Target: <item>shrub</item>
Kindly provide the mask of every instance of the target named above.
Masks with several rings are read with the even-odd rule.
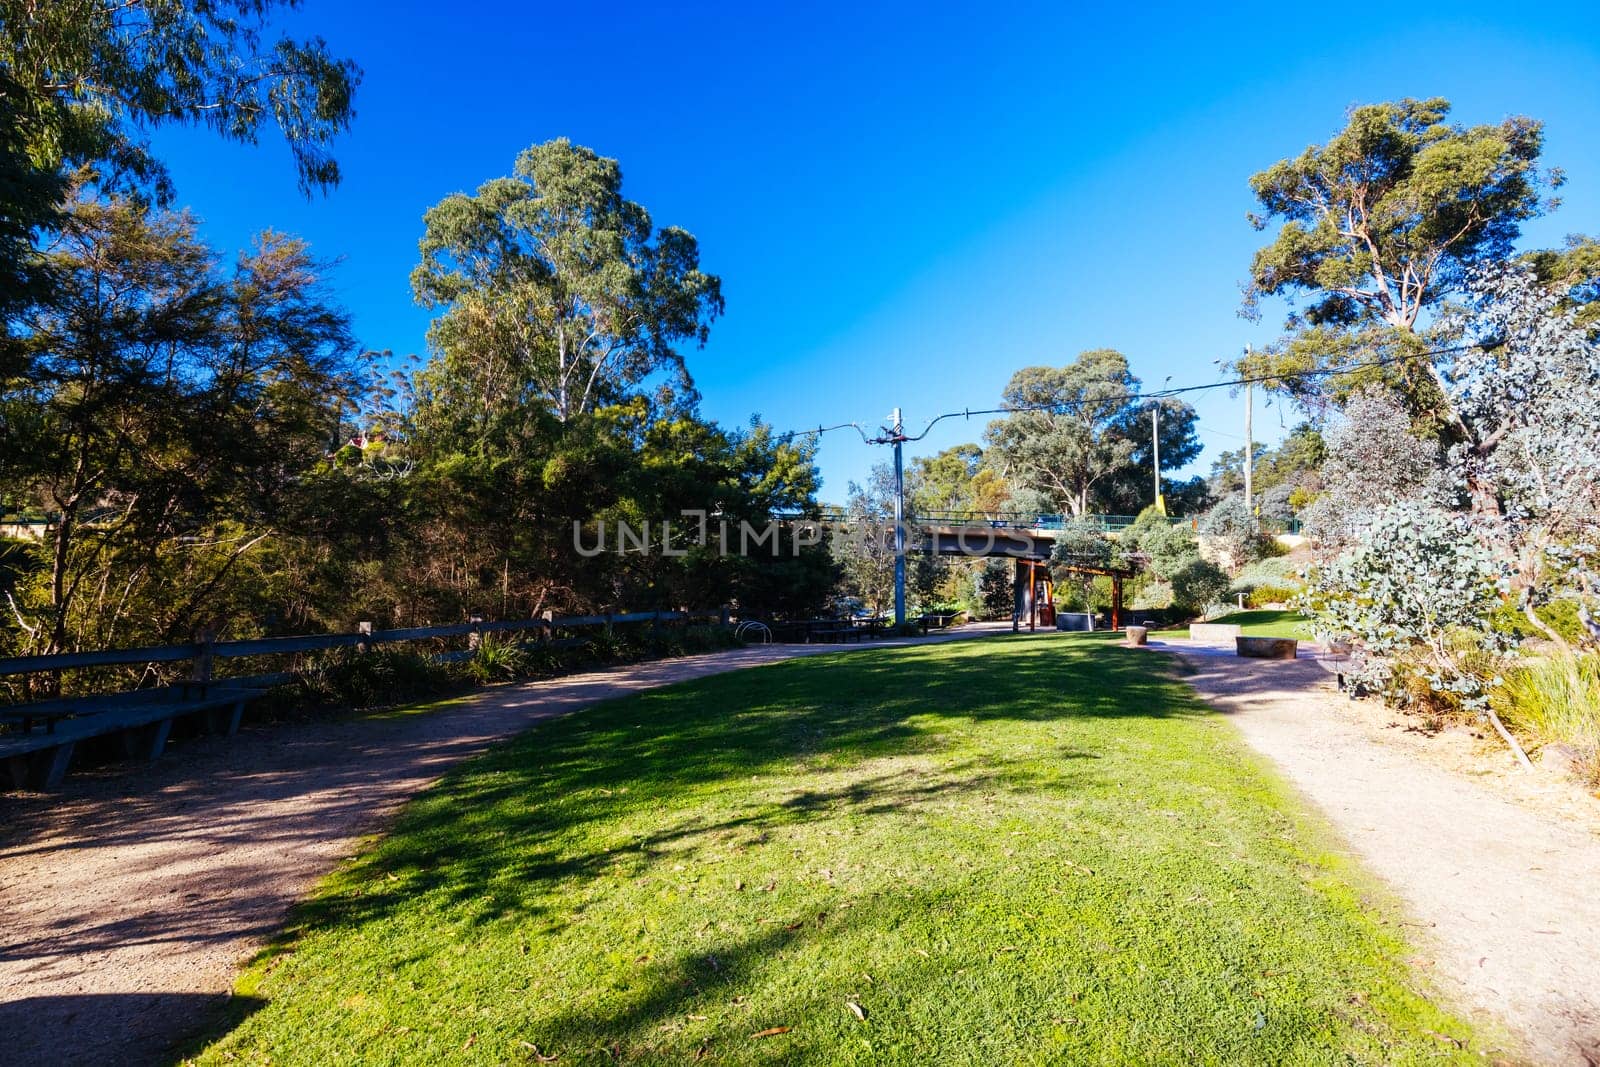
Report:
[[[1171,585],[1174,605],[1185,608],[1194,613],[1200,613],[1213,604],[1220,603],[1227,593],[1229,582],[1227,575],[1215,563],[1196,557],[1185,564],[1172,576]]]
[[[1170,581],[1174,574],[1200,556],[1197,539],[1188,524],[1164,522],[1161,526],[1150,530],[1140,536],[1137,548],[1149,558],[1149,572],[1160,581]]]
[[[684,654],[693,654],[743,646],[744,642],[737,635],[733,627],[718,625],[692,625],[684,627],[679,633],[678,641]]]
[[[984,561],[983,567],[976,572],[975,580],[977,597],[985,618],[1008,618],[1013,610],[1013,562],[1007,559],[991,558]]]
[[[527,672],[528,658],[524,647],[513,638],[494,633],[481,635],[478,645],[466,665],[467,674],[476,682],[483,683],[508,680],[523,676]]]
[[[454,687],[461,678],[456,670],[410,648],[381,645],[368,651],[346,648],[318,654],[298,672],[298,683],[304,697],[315,703],[363,708],[432,696]]]
[[[1267,553],[1266,545],[1270,542],[1263,535],[1259,523],[1240,494],[1233,494],[1218,502],[1200,521],[1199,532],[1210,541],[1230,572],[1236,573],[1246,565],[1261,558]]]
[[[1242,569],[1234,578],[1228,590],[1229,599],[1243,595],[1248,606],[1259,607],[1271,604],[1287,603],[1303,593],[1305,586],[1296,566],[1291,560],[1276,557],[1262,559]]]
[[[1252,608],[1259,608],[1274,605],[1286,605],[1303,592],[1303,587],[1294,586],[1260,585],[1252,588],[1245,593],[1245,605]]]
[[[1523,733],[1546,743],[1558,743],[1573,749],[1577,774],[1591,787],[1600,787],[1600,656],[1564,652],[1531,660],[1506,674],[1503,685],[1492,692],[1491,699],[1503,719]]]
[[[1172,608],[1174,598],[1172,586],[1168,583],[1159,581],[1150,581],[1141,585],[1133,597],[1130,606],[1132,610],[1145,611]]]

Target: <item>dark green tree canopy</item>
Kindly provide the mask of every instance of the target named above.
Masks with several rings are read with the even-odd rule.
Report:
[[[1085,351],[1065,367],[1027,367],[1015,372],[1005,390],[1003,404],[1015,412],[992,423],[987,431],[992,460],[999,465],[1014,488],[1043,494],[1056,507],[1077,516],[1101,508],[1127,508],[1142,474],[1146,497],[1153,492],[1153,473],[1150,469],[1151,404],[1162,405],[1162,469],[1174,469],[1194,459],[1201,447],[1194,434],[1194,412],[1176,400],[1139,401],[1139,380],[1131,373],[1126,356],[1110,348]]]
[[[266,22],[277,9],[299,7],[295,0],[0,0],[0,90],[5,108],[28,122],[32,165],[47,172],[86,163],[104,166],[107,178],[128,180],[166,199],[171,191],[165,168],[151,156],[140,132],[167,123],[200,124],[231,140],[255,144],[266,119],[276,125],[292,150],[302,190],[326,189],[339,183],[339,168],[328,148],[348,126],[360,71],[353,62],[332,56],[323,40],[266,39]]]
[[[1563,306],[1574,308],[1577,323],[1600,333],[1600,239],[1579,234],[1568,236],[1564,248],[1553,250],[1539,250],[1528,254],[1523,258],[1533,267],[1536,278],[1563,296]]]
[[[1362,106],[1352,111],[1346,128],[1324,145],[1312,147],[1253,176],[1250,183],[1262,210],[1250,220],[1259,230],[1281,221],[1276,238],[1253,257],[1247,306],[1266,296],[1310,296],[1304,320],[1312,326],[1416,328],[1421,313],[1461,280],[1464,269],[1485,258],[1505,258],[1523,220],[1538,216],[1548,205],[1541,193],[1561,182],[1559,173],[1542,174],[1537,167],[1543,144],[1543,124],[1521,116],[1469,128],[1447,122],[1451,104],[1439,98]]]
[[[701,271],[697,241],[686,231],[672,227],[654,228],[648,211],[622,195],[622,171],[617,162],[561,139],[530,147],[518,157],[513,177],[489,180],[474,195],[452,194],[426,213],[421,262],[411,276],[418,303],[445,309],[429,332],[441,371],[465,387],[488,415],[511,407],[541,406],[561,421],[624,397],[660,372],[692,398],[692,383],[677,345],[685,341],[704,344],[711,322],[723,309],[719,278]]]

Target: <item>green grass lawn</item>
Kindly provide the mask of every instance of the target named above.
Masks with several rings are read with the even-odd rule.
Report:
[[[1163,659],[1094,637],[1050,635],[846,653],[755,669],[633,697],[542,726],[461,769],[409,806],[393,832],[336,875],[297,914],[285,941],[248,971],[235,1003],[260,1005],[200,1054],[204,1062],[343,1063],[686,1063],[1398,1063],[1468,1059],[1474,1035],[1421,994],[1405,948],[1361,877],[1325,847],[1326,831],[1227,725],[1163,672]]]
[[[1301,640],[1312,640],[1313,636],[1310,627],[1310,620],[1297,612],[1286,610],[1257,609],[1230,613],[1214,622],[1242,625],[1242,634],[1249,636],[1293,638]]]

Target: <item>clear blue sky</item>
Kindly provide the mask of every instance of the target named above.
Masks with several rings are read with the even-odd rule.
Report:
[[[1568,231],[1600,232],[1600,23],[1591,4],[1485,4],[1369,12],[1305,4],[1242,9],[1113,5],[1088,13],[1061,4],[869,5],[440,3],[309,0],[288,26],[320,35],[366,68],[353,131],[337,146],[346,181],[330,196],[308,202],[296,192],[287,149],[268,139],[258,149],[222,145],[199,131],[163,131],[155,140],[214,243],[235,249],[264,226],[301,234],[342,263],[334,279],[367,347],[422,352],[429,314],[411,303],[407,283],[426,206],[508,171],[519,149],[561,135],[622,161],[628,195],[700,238],[704,267],[723,276],[728,308],[706,348],[689,356],[708,416],[737,425],[756,412],[782,429],[849,420],[878,422],[898,403],[913,428],[940,411],[994,406],[1008,376],[1021,365],[1064,362],[1086,347],[1119,347],[1148,386],[1216,380],[1214,361],[1276,336],[1281,308],[1256,325],[1238,318],[1239,283],[1260,237],[1247,226],[1248,175],[1335,132],[1349,106],[1405,96],[1446,95],[1467,124],[1525,113],[1547,121],[1547,160],[1569,174],[1561,211],[1527,228],[1526,243],[1554,244]],[[883,455],[846,431],[823,439],[824,498],[837,499]],[[1207,456],[1240,444],[1242,403],[1221,390],[1198,398]],[[979,439],[983,423],[945,422],[917,451]],[[1295,413],[1258,406],[1257,438],[1276,440]]]

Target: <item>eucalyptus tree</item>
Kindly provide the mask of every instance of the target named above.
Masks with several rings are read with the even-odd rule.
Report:
[[[1442,507],[1449,502],[1450,488],[1442,470],[1444,456],[1437,440],[1414,434],[1407,412],[1391,392],[1370,386],[1350,396],[1339,413],[1329,421],[1325,436],[1326,450],[1318,476],[1319,493],[1304,510],[1306,532],[1328,550],[1338,550],[1363,537],[1366,524],[1379,509],[1398,500],[1415,500]]]
[[[1192,408],[1171,399],[1141,402],[1137,397],[1140,381],[1131,373],[1126,356],[1111,348],[1085,351],[1066,367],[1027,367],[1015,372],[1005,388],[1002,405],[1011,412],[990,424],[986,435],[992,459],[1015,489],[1042,493],[1055,507],[1076,516],[1092,512],[1097,507],[1127,510],[1141,495],[1130,483],[1141,479],[1150,487],[1151,404],[1160,402],[1162,414],[1161,468],[1181,467],[1200,452]]]
[[[1507,258],[1523,223],[1553,206],[1545,193],[1562,183],[1560,172],[1539,170],[1544,134],[1540,121],[1516,116],[1495,124],[1466,127],[1448,122],[1451,105],[1443,99],[1408,99],[1354,108],[1344,129],[1323,145],[1316,145],[1253,176],[1250,183],[1261,209],[1249,218],[1258,231],[1279,225],[1272,242],[1255,252],[1246,293],[1246,312],[1254,314],[1265,297],[1305,298],[1307,304],[1290,316],[1288,340],[1241,363],[1247,373],[1289,374],[1388,360],[1388,366],[1339,377],[1290,377],[1281,388],[1306,400],[1380,381],[1399,392],[1414,418],[1449,437],[1461,429],[1443,396],[1445,387],[1433,363],[1424,357],[1431,314],[1460,287],[1474,265]]]
[[[1574,321],[1590,330],[1592,334],[1600,335],[1600,239],[1579,234],[1569,235],[1563,248],[1530,252],[1521,258],[1534,270],[1536,277],[1559,297],[1559,307],[1574,310]]]
[[[327,189],[337,184],[341,174],[329,146],[353,119],[353,96],[362,74],[353,62],[332,55],[322,38],[267,37],[270,16],[300,6],[293,0],[0,0],[1,105],[25,125],[32,164],[48,173],[84,164],[100,164],[106,178],[129,178],[165,199],[171,195],[170,178],[141,135],[150,128],[171,124],[200,125],[229,140],[256,144],[265,123],[275,125],[290,147],[302,190]]]
[[[684,343],[703,344],[723,304],[719,278],[700,270],[698,245],[692,234],[674,227],[656,228],[646,208],[624,197],[619,162],[560,139],[532,146],[517,158],[512,176],[487,181],[473,194],[455,193],[425,212],[420,264],[411,275],[417,302],[441,310],[428,335],[436,359],[421,377],[430,395],[464,412],[475,432],[484,433],[498,420],[536,406],[563,422],[628,396],[654,378],[692,397],[692,383],[679,347]]]

